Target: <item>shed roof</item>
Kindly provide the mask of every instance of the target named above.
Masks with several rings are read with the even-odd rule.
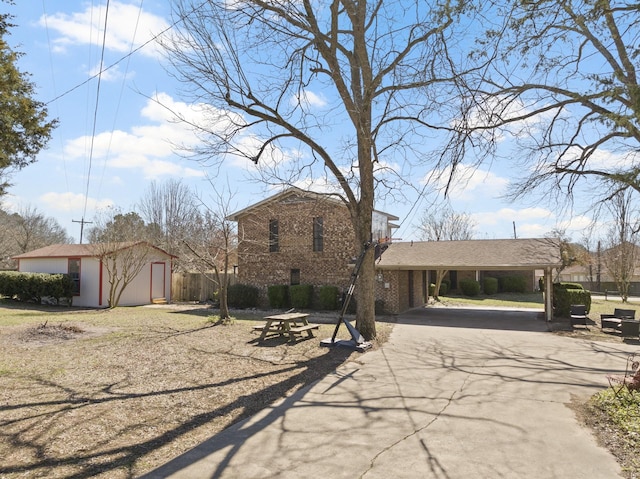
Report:
[[[482,240],[449,241],[409,242],[395,242],[391,244],[381,257],[376,266],[381,269],[396,270],[427,269],[476,270],[525,270],[544,269],[550,267],[558,267],[562,264],[559,240],[551,238],[539,238],[535,239],[504,239]]]
[[[73,257],[93,257],[97,256],[95,246],[95,244],[54,244],[28,252],[11,257],[15,259],[56,258]],[[122,242],[113,244],[114,251],[130,247],[140,243],[147,243],[145,242]],[[168,256],[173,256],[165,251],[152,245],[151,246],[155,249]]]

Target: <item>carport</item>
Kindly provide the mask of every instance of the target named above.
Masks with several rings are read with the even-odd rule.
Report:
[[[461,271],[475,272],[476,276],[481,272],[502,271],[531,271],[532,275],[537,270],[544,271],[544,307],[546,320],[551,321],[553,316],[552,301],[552,273],[554,268],[559,268],[562,264],[559,240],[552,238],[537,238],[533,239],[514,239],[412,242],[395,242],[390,245],[376,264],[378,279],[377,296],[390,304],[400,305],[402,294],[406,291],[413,294],[413,283],[404,286],[394,278],[400,276],[399,271],[419,272],[424,276],[426,272],[436,270]],[[410,273],[409,278],[414,278]]]

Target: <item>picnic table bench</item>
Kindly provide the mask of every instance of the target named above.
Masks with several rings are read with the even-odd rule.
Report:
[[[259,339],[260,342],[270,336],[284,336],[288,337],[289,341],[295,341],[299,335],[305,332],[309,338],[314,338],[313,331],[318,329],[320,325],[314,324],[309,324],[307,319],[310,314],[293,312],[288,312],[264,317],[265,322],[261,325],[254,326],[253,330],[261,332]]]

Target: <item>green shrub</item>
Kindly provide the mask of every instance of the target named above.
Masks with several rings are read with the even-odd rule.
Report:
[[[227,291],[228,306],[242,309],[256,307],[258,304],[259,292],[258,288],[250,285],[241,284],[230,285]]]
[[[339,289],[334,286],[325,286],[320,286],[319,293],[319,309],[329,311],[338,309]]]
[[[462,293],[466,296],[477,296],[480,292],[480,284],[478,281],[470,279],[465,279],[460,281],[460,286]]]
[[[70,305],[73,294],[73,282],[67,274],[33,273],[14,272],[0,272],[0,295],[16,299],[20,301],[32,301],[40,304],[44,298],[52,298],[59,304],[61,299],[66,300]]]
[[[447,294],[450,290],[450,281],[448,280],[443,280],[440,287],[439,291],[439,295],[443,296]]]
[[[525,293],[527,289],[527,284],[526,279],[522,276],[505,276],[499,278],[499,290],[502,292]]]
[[[304,309],[308,309],[311,305],[313,294],[313,286],[308,284],[300,285],[293,285],[289,287],[290,299],[290,303],[293,308],[301,310]]]
[[[446,295],[449,290],[449,282],[447,282],[443,281],[440,286],[439,292],[439,296],[441,296]],[[435,285],[436,284],[432,283],[429,286],[429,294],[430,296],[434,296],[435,290]]]
[[[268,298],[270,307],[274,309],[283,309],[288,307],[289,303],[289,289],[288,285],[273,285],[268,287]]]
[[[483,290],[486,295],[492,295],[497,294],[498,290],[498,282],[497,278],[491,277],[486,277],[483,282]]]
[[[570,306],[574,304],[581,304],[586,306],[587,314],[590,310],[591,302],[591,293],[583,288],[580,284],[578,289],[575,283],[553,283],[553,304],[554,312],[557,317],[570,317]]]

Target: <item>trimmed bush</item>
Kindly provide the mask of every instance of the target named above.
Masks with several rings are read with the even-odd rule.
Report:
[[[502,292],[525,293],[527,289],[527,284],[526,279],[522,276],[505,276],[499,278],[499,290]]]
[[[289,287],[290,299],[290,303],[293,308],[301,310],[304,309],[308,309],[311,305],[313,294],[313,286],[308,284],[300,285],[293,285]]]
[[[230,285],[227,291],[228,306],[242,309],[256,307],[258,304],[259,291],[257,287],[245,284],[237,284],[233,285]]]
[[[0,272],[0,295],[16,299],[20,301],[32,301],[40,304],[44,298],[53,298],[59,305],[61,300],[66,300],[69,305],[71,305],[73,294],[73,282],[67,274],[31,273],[12,272]]]
[[[480,284],[478,281],[470,279],[465,279],[460,281],[460,286],[462,293],[466,296],[477,296],[480,292]]]
[[[268,298],[270,307],[274,309],[283,309],[288,307],[289,303],[289,289],[288,285],[273,285],[268,287]]]
[[[498,290],[498,282],[497,278],[491,277],[486,277],[483,282],[483,290],[486,295],[492,295],[497,294]]]
[[[554,314],[558,317],[570,317],[570,306],[574,304],[581,304],[586,306],[587,314],[590,310],[591,302],[591,293],[583,288],[581,285],[577,285],[574,283],[553,283],[553,300]]]
[[[338,310],[339,289],[334,286],[325,286],[320,286],[319,293],[319,306],[320,310]]]
[[[443,281],[440,286],[439,292],[439,296],[441,296],[446,295],[449,289],[449,284],[450,283]],[[432,283],[429,286],[429,294],[430,296],[434,296],[435,290],[435,285],[436,284]]]

